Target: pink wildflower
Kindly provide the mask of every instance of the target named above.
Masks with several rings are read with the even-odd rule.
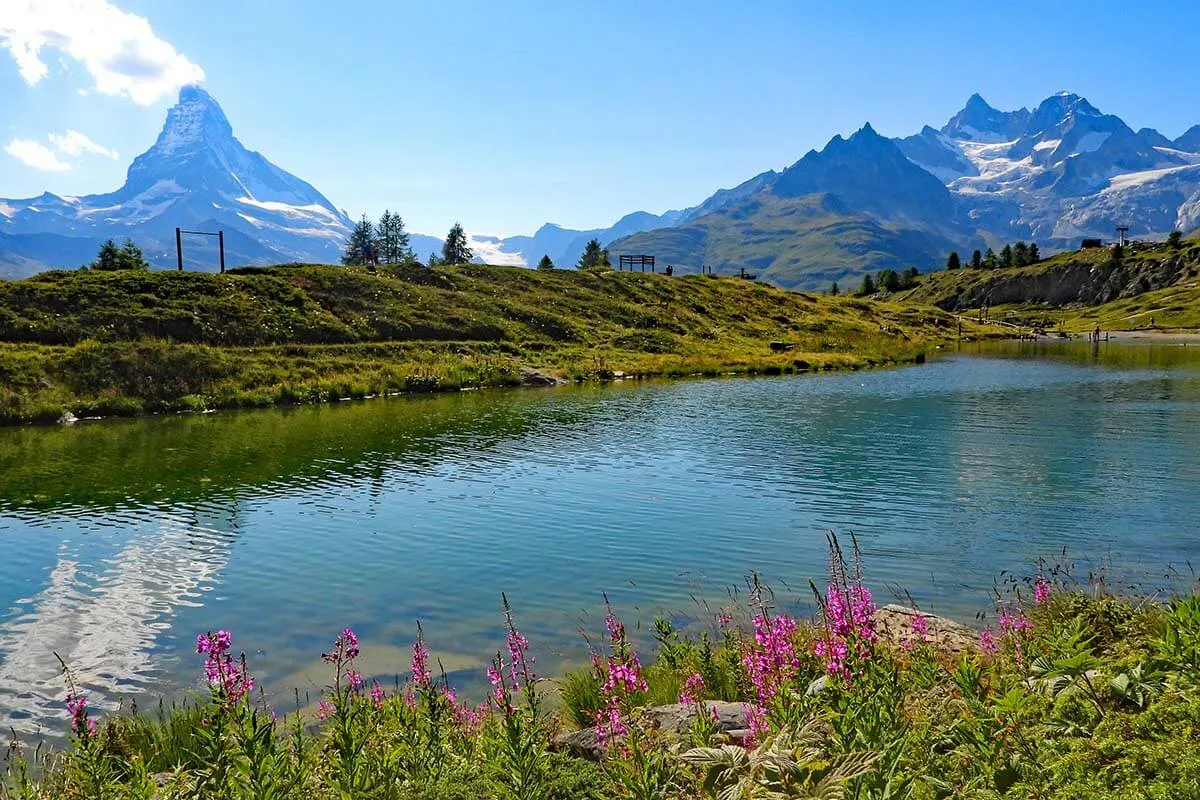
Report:
[[[67,694],[66,705],[72,719],[72,730],[82,741],[94,737],[97,733],[96,723],[88,717],[86,696],[81,693],[74,692]]]
[[[432,684],[432,676],[428,666],[429,651],[421,635],[412,645],[412,665],[413,680],[418,686],[427,687]]]
[[[723,628],[727,627],[731,621],[731,615],[724,613],[720,613],[717,618],[719,626]]]
[[[769,726],[766,720],[766,708],[748,703],[743,705],[750,735],[743,741],[745,746],[750,747],[759,741],[760,736],[769,732]]]
[[[350,670],[345,674],[352,690],[356,692],[360,691],[365,685],[364,679],[361,673],[355,670]]]
[[[597,715],[595,728],[600,741],[611,743],[629,731],[621,716],[622,710],[632,693],[648,691],[648,685],[642,674],[639,658],[629,641],[623,624],[611,612],[606,618],[605,624],[610,636],[611,655],[603,664],[597,655],[593,654],[593,662],[604,677],[600,693],[605,705]]]
[[[693,673],[685,680],[684,685],[678,699],[679,703],[687,705],[696,705],[702,697],[706,687],[703,677],[698,673]]]
[[[1043,576],[1039,574],[1034,587],[1034,600],[1036,606],[1041,606],[1046,604],[1049,600],[1051,591],[1050,586]]]
[[[319,721],[324,721],[334,716],[337,712],[336,705],[323,698],[319,700],[316,715]]]
[[[229,653],[232,643],[231,632],[222,630],[214,634],[201,634],[197,636],[197,653],[207,655],[204,665],[205,676],[210,685],[222,692],[227,703],[232,705],[252,691],[255,684],[254,679],[249,675],[244,655],[236,663]]]
[[[370,695],[372,701],[377,709],[382,709],[385,693],[381,685],[376,681],[375,681],[371,690]]]
[[[981,651],[988,654],[994,654],[999,651],[995,635],[989,627],[980,632],[978,644]]]
[[[762,612],[754,616],[755,644],[743,657],[743,664],[754,688],[759,704],[765,705],[778,694],[780,690],[798,674],[800,663],[793,644],[793,638],[796,628],[796,621],[785,615],[777,615],[769,620]]]

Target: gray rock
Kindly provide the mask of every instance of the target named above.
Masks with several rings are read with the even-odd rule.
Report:
[[[819,694],[825,690],[828,684],[828,675],[823,675],[810,683],[805,692],[805,696],[810,696]]]
[[[556,376],[536,370],[528,368],[521,368],[521,383],[526,386],[551,386],[564,385],[566,381]]]
[[[594,728],[587,728],[578,730],[562,732],[556,735],[550,740],[550,751],[564,753],[576,757],[598,762],[602,760],[604,749]]]
[[[925,617],[927,630],[927,640],[934,649],[941,652],[955,655],[977,649],[978,635],[976,631],[969,627],[950,619],[918,611],[908,607],[895,604],[889,604],[877,610],[874,615],[876,630],[881,640],[889,642],[896,646],[902,645],[905,640],[916,641],[916,636],[912,627],[912,619],[919,614]]]
[[[696,705],[675,703],[668,705],[646,708],[643,712],[646,719],[661,731],[671,733],[683,733],[691,726],[697,715]],[[712,701],[703,702],[705,714],[716,712],[715,726],[719,732],[726,732],[748,728],[745,704],[740,702]]]

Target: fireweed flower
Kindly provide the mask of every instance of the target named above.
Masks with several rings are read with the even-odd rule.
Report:
[[[323,721],[327,720],[336,714],[337,710],[335,704],[323,698],[319,700],[316,715],[319,721]]]
[[[785,615],[777,615],[772,619],[761,611],[753,619],[755,631],[754,644],[743,656],[742,663],[754,688],[759,704],[764,706],[778,694],[780,690],[799,673],[800,663],[793,644],[793,637],[797,626],[795,620]]]
[[[370,695],[372,701],[377,709],[382,709],[385,692],[381,685],[376,681],[375,681],[371,690]]]
[[[96,723],[88,717],[86,695],[72,690],[66,697],[66,706],[72,720],[72,731],[82,740],[87,740],[97,735]]]
[[[717,618],[718,619],[718,623],[721,628],[726,628],[730,624],[731,620],[731,615],[724,613],[720,613]]]
[[[1050,585],[1045,579],[1043,575],[1039,574],[1036,580],[1034,588],[1034,596],[1035,606],[1043,606],[1049,601],[1050,595]]]
[[[827,674],[840,679],[844,685],[848,686],[853,675],[851,660],[868,661],[872,655],[872,646],[877,638],[874,617],[876,609],[870,589],[858,582],[847,582],[844,576],[838,578],[835,574],[835,580],[829,584],[822,604],[825,636],[814,644],[814,653],[825,660]]]
[[[978,644],[981,651],[988,654],[994,654],[999,651],[995,635],[989,627],[980,632]]]
[[[1019,664],[1023,658],[1023,649],[1025,641],[1033,628],[1032,622],[1021,614],[1017,613],[1002,613],[999,617],[998,626],[1004,641],[1011,645],[1016,660]]]
[[[230,706],[253,691],[255,683],[248,671],[244,654],[236,663],[229,652],[232,645],[232,637],[229,631],[222,630],[215,633],[197,635],[196,653],[207,655],[204,665],[206,678],[211,687],[219,691]]]
[[[356,692],[360,691],[364,687],[365,682],[361,673],[355,670],[350,670],[345,674],[352,690]]]
[[[762,735],[769,732],[769,726],[766,719],[767,713],[765,708],[751,704],[743,704],[749,732],[749,736],[743,741],[744,746],[751,747],[759,740]]]
[[[428,666],[429,651],[421,635],[412,646],[412,666],[413,680],[418,686],[427,687],[432,684],[432,676]]]
[[[706,687],[702,676],[698,673],[693,673],[685,680],[683,688],[679,695],[678,702],[687,705],[694,705],[698,703],[704,692]]]
[[[595,728],[599,742],[603,744],[613,742],[628,732],[628,726],[621,717],[623,705],[633,693],[648,691],[648,685],[642,674],[639,657],[629,641],[624,626],[616,616],[609,612],[605,622],[610,638],[611,654],[604,663],[593,653],[593,663],[604,678],[601,688],[601,697],[605,707],[597,714]]]

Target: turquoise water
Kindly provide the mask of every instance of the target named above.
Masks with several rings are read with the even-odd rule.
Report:
[[[646,627],[659,612],[691,625],[707,625],[754,569],[774,588],[778,604],[805,604],[810,578],[822,583],[828,530],[857,534],[877,598],[906,590],[926,609],[967,618],[988,610],[990,594],[1009,574],[1028,575],[1038,559],[1074,562],[1077,575],[1101,569],[1111,584],[1187,582],[1200,545],[1200,348],[1117,345],[1015,346],[941,357],[916,368],[828,375],[476,393],[283,410],[0,430],[0,724],[25,733],[56,729],[62,719],[58,652],[104,710],[123,697],[174,696],[197,687],[196,632],[229,627],[272,699],[282,703],[295,687],[313,694],[326,679],[318,655],[347,624],[360,632],[369,671],[386,678],[404,670],[417,619],[453,682],[477,686],[489,653],[501,645],[500,592],[506,592],[547,674],[586,658],[581,631],[601,631],[605,593],[619,612]]]

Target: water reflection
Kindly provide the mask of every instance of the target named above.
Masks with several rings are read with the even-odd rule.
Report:
[[[67,683],[58,658],[68,665],[77,684],[88,692],[90,704],[102,712],[115,709],[121,696],[142,692],[157,676],[154,652],[160,636],[169,629],[178,607],[200,605],[226,563],[239,524],[236,500],[225,505],[213,504],[161,513],[152,531],[132,535],[111,555],[86,554],[79,543],[62,542],[44,588],[33,597],[18,600],[17,610],[0,625],[0,725],[23,734],[36,732],[50,720],[68,718],[62,705]]]

